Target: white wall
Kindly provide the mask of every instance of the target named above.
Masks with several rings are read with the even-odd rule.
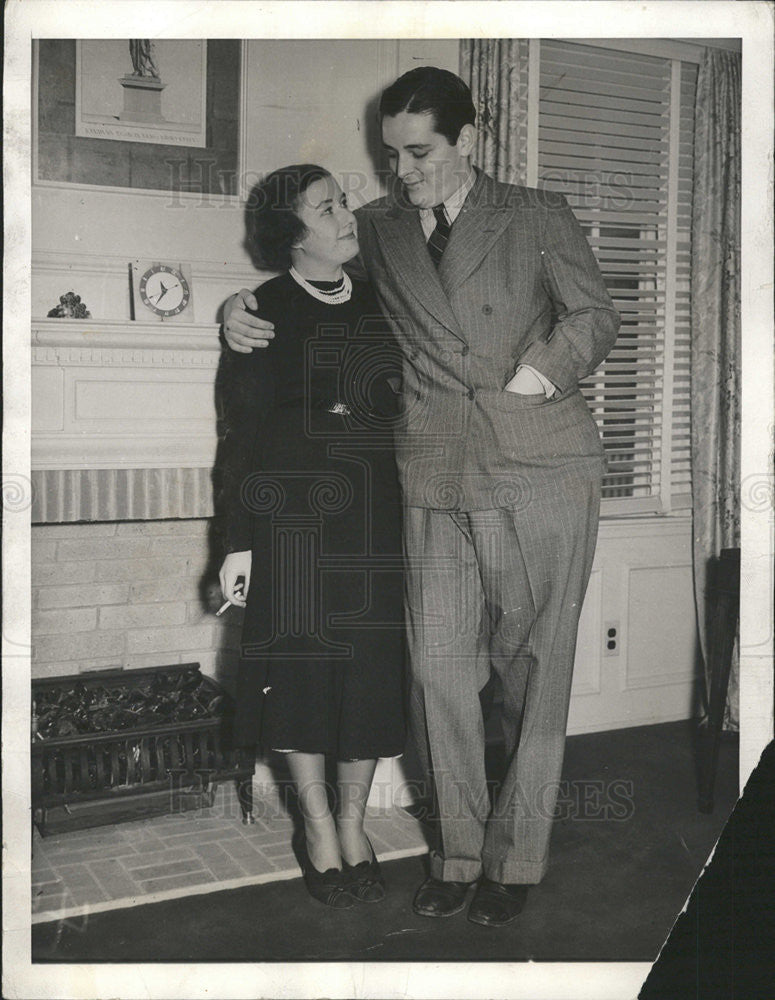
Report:
[[[385,169],[376,117],[379,93],[400,74],[416,65],[432,64],[458,72],[458,40],[315,40],[253,40],[248,45],[245,89],[249,106],[246,118],[246,161],[249,174],[261,174],[291,162],[317,162],[359,185],[351,190],[356,206],[383,193],[374,172]]]

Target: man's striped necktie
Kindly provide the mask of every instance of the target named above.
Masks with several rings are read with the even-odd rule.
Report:
[[[436,225],[428,240],[427,246],[431,257],[436,267],[438,267],[449,238],[451,226],[447,219],[443,204],[433,208],[433,212],[436,219]]]

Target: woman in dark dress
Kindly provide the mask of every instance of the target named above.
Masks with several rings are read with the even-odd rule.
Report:
[[[306,886],[314,897],[334,907],[351,906],[354,900],[375,901],[384,897],[384,882],[362,821],[378,757],[400,756],[404,745],[402,566],[399,493],[391,438],[396,405],[388,380],[399,368],[398,356],[369,284],[351,280],[341,266],[359,252],[355,220],[337,183],[325,169],[310,165],[295,165],[273,172],[257,187],[249,213],[255,245],[264,266],[287,271],[257,288],[258,314],[274,321],[276,337],[266,350],[243,354],[225,351],[221,375],[227,427],[223,468],[227,553],[220,575],[224,598],[245,609],[235,725],[237,743],[284,753],[297,790],[306,833],[302,862]],[[330,809],[325,778],[326,756],[337,760],[336,814]]]

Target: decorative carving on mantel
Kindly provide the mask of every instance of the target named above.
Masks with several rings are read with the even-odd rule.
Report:
[[[217,367],[220,351],[163,351],[147,349],[135,349],[99,347],[34,347],[32,354],[33,365],[120,367],[124,366],[143,367],[177,367],[181,368],[190,367],[213,369]]]
[[[208,518],[214,514],[212,477],[210,468],[125,468],[119,469],[88,469],[32,470],[32,501],[31,518],[33,523],[54,523],[92,521],[99,522],[180,518]]]

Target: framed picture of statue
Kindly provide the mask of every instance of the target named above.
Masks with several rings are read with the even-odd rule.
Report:
[[[75,131],[77,136],[172,145],[202,147],[206,146],[206,75],[207,47],[204,39],[94,39],[76,41]]]
[[[97,186],[116,189],[238,196],[242,43],[239,39],[46,39],[35,41],[33,178],[35,184]]]

